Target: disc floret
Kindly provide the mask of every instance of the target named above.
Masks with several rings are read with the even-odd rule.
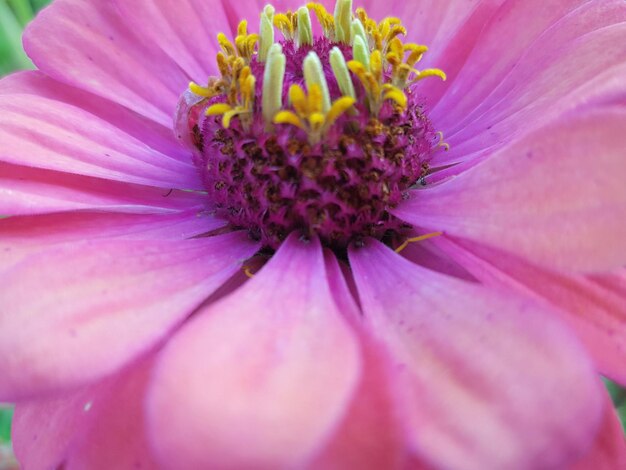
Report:
[[[423,78],[435,76],[445,79],[445,74],[437,69],[416,70],[415,66],[427,51],[425,46],[401,42],[406,30],[398,18],[386,18],[377,24],[362,8],[353,13],[351,0],[338,0],[332,16],[321,4],[310,3],[293,12],[278,12],[269,4],[262,10],[258,34],[249,34],[247,21],[240,22],[234,44],[222,32],[217,36],[221,49],[216,57],[221,77],[210,78],[205,86],[192,83],[182,98],[177,118],[177,129],[182,140],[190,146],[215,210],[236,226],[245,228],[274,248],[293,230],[318,235],[328,246],[341,247],[353,240],[366,236],[383,237],[403,230],[403,225],[389,213],[428,170],[430,158],[442,142],[424,114],[415,85]],[[314,12],[324,36],[314,37],[310,14]],[[275,40],[276,29],[282,34],[282,40]]]

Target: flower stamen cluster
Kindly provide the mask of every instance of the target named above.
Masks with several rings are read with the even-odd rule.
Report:
[[[179,135],[189,133],[196,161],[216,209],[235,225],[247,228],[271,246],[277,246],[293,229],[317,235],[330,246],[344,246],[355,238],[366,236],[381,238],[390,232],[397,233],[403,225],[387,212],[400,202],[408,190],[427,172],[431,153],[442,145],[424,113],[414,86],[421,79],[432,76],[445,79],[445,74],[436,68],[418,71],[415,67],[427,50],[425,46],[403,42],[400,38],[408,33],[398,18],[386,18],[377,24],[362,8],[353,13],[351,0],[338,0],[332,15],[320,3],[310,3],[294,11],[278,12],[268,4],[260,14],[259,34],[249,34],[246,20],[240,23],[234,43],[221,33],[217,36],[221,49],[217,56],[217,64],[221,77],[209,79],[206,85],[190,84],[178,121],[185,127]],[[314,37],[310,13],[314,13],[323,31],[322,37]],[[282,34],[283,40],[276,40],[276,30]]]

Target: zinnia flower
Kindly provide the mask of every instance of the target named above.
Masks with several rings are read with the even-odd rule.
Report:
[[[15,401],[14,450],[24,469],[229,468],[391,469],[396,468],[479,469],[624,468],[624,446],[619,423],[603,389],[600,374],[626,384],[626,270],[626,82],[626,4],[621,0],[486,0],[338,1],[336,6],[282,1],[268,7],[249,0],[58,0],[38,16],[25,35],[25,49],[39,70],[15,74],[0,81],[0,214],[11,216],[0,221],[0,401]]]

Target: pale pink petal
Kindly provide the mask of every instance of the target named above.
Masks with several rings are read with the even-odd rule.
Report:
[[[449,131],[454,133],[472,123],[481,122],[486,126],[509,114],[530,105],[537,107],[543,105],[545,111],[551,111],[545,104],[554,102],[614,66],[624,62],[626,54],[626,47],[615,47],[623,41],[626,16],[626,7],[621,0],[589,1],[564,17],[539,37],[531,49],[518,58],[516,65],[482,102],[478,102],[469,113],[456,121]],[[612,38],[614,47],[608,48],[607,44]],[[469,135],[471,127],[467,127],[463,132]],[[576,61],[578,67],[573,66]]]
[[[2,262],[1,270],[5,270],[34,252],[45,250],[60,244],[88,240],[118,238],[131,239],[163,239],[182,240],[209,232],[224,226],[226,222],[206,214],[193,211],[173,214],[134,214],[91,212],[75,212],[30,216],[16,216],[0,220],[0,258]]]
[[[348,317],[359,334],[363,351],[363,372],[360,383],[345,418],[325,449],[310,463],[309,467],[330,470],[354,469],[365,470],[389,469],[402,468],[406,458],[405,433],[401,428],[399,416],[402,412],[398,407],[392,395],[392,385],[389,372],[390,363],[383,350],[361,326],[362,319],[360,310],[350,292],[334,255],[327,253],[326,263],[329,282],[336,302],[343,314]]]
[[[85,110],[77,105],[29,94],[0,94],[0,137],[2,144],[0,151],[0,160],[8,163],[73,173],[127,182],[179,189],[203,189],[193,163],[178,160],[149,147],[139,138],[131,136],[123,129]]]
[[[162,465],[173,468],[291,468],[303,463],[322,447],[344,417],[360,379],[360,357],[356,339],[333,302],[325,272],[322,249],[318,241],[303,242],[293,234],[256,276],[231,295],[201,311],[169,341],[157,366],[148,401],[151,438]]]
[[[128,361],[150,348],[199,305],[241,267],[243,261],[258,249],[242,232],[208,238],[188,240],[98,240],[66,244],[29,257],[0,275],[1,305],[0,318],[0,399],[11,400],[85,383],[112,372]]]
[[[220,49],[216,37],[220,31],[232,37],[222,2],[214,0],[136,0],[131,2],[124,0],[117,0],[115,3],[127,27],[137,33],[144,42],[148,42],[162,50],[170,60],[182,68],[189,77],[199,83],[206,83],[208,76],[217,75],[216,54]],[[246,16],[241,18],[250,20],[252,29],[257,27],[259,11],[246,11]]]
[[[626,442],[624,436],[624,431],[609,396],[605,392],[605,410],[603,422],[599,432],[596,437],[592,448],[585,456],[567,470],[613,470],[626,468]]]
[[[17,457],[24,469],[50,469],[63,468],[69,470],[89,469],[98,470],[142,468],[147,469],[157,468],[148,450],[144,427],[143,398],[152,364],[151,360],[142,359],[125,370],[96,384],[52,398],[35,400],[17,404],[13,427],[13,443]]]
[[[27,53],[40,70],[58,80],[91,92],[127,107],[163,125],[170,125],[178,97],[188,84],[189,76],[152,41],[147,41],[125,23],[113,2],[103,2],[96,0],[59,0],[39,13],[37,17],[26,30],[24,37],[24,46]]]
[[[601,387],[589,360],[568,330],[552,317],[553,313],[534,304],[424,269],[405,260],[377,241],[370,240],[363,249],[351,249],[350,257],[364,312],[373,333],[386,344],[396,363],[395,373],[402,399],[404,419],[413,449],[437,468],[472,469],[499,468],[558,468],[589,448],[599,425],[603,406]]]
[[[437,245],[468,270],[483,283],[496,289],[512,291],[545,302],[558,309],[564,321],[572,327],[589,351],[600,373],[622,383],[626,383],[626,292],[616,291],[590,277],[553,271],[534,265],[514,256],[481,246],[477,243],[460,240],[453,240],[446,237],[430,242]]]
[[[30,95],[64,103],[74,107],[78,107],[96,117],[115,126],[152,149],[158,152],[155,156],[162,155],[180,160],[186,163],[190,161],[189,152],[180,146],[172,131],[172,121],[163,126],[153,121],[109,100],[62,83],[51,78],[39,71],[24,71],[11,74],[0,81],[0,94],[21,94]]]
[[[455,122],[470,112],[493,91],[526,52],[530,51],[538,37],[562,18],[582,4],[586,0],[555,0],[548,2],[544,0],[507,0],[484,25],[474,43],[470,54],[463,60],[457,60],[455,64],[445,60],[437,60],[436,66],[446,68],[450,65],[454,80],[446,84],[445,94],[430,114],[433,120],[445,131],[454,126]],[[541,50],[532,49],[535,55],[540,57]],[[433,54],[428,59],[434,61],[437,55]],[[434,65],[427,61],[422,67]],[[461,65],[463,70],[456,72]]]
[[[451,180],[413,192],[411,198],[392,212],[401,219],[429,230],[439,231],[479,241],[484,244],[522,255],[536,262],[558,268],[591,271],[601,271],[626,264],[626,224],[620,222],[626,219],[626,161],[623,157],[623,150],[626,146],[626,111],[610,108],[587,113],[583,116],[571,116],[551,126],[539,130],[501,150],[485,161]]]
[[[184,191],[136,185],[54,171],[44,170],[8,164],[0,162],[0,215],[25,215],[77,210],[98,210],[128,213],[165,213],[206,209],[208,202],[206,194]]]
[[[626,44],[626,24],[612,25],[617,21],[626,19],[626,4],[620,2],[607,2],[600,8],[593,2],[578,10],[585,10],[586,14],[571,15],[564,19],[530,52],[520,61],[516,67],[491,95],[471,112],[456,120],[453,126],[446,126],[446,140],[452,148],[439,163],[458,161],[462,156],[486,149],[492,152],[507,142],[573,109],[581,112],[603,98],[614,94],[616,85],[623,95],[625,86],[616,83],[623,75],[623,64],[626,60],[626,47],[615,47],[616,44]],[[539,57],[535,50],[541,51]]]

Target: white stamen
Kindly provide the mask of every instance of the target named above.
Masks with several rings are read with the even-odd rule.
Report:
[[[320,88],[322,93],[322,111],[327,114],[331,106],[329,90],[321,62],[318,55],[314,52],[310,51],[304,60],[303,67],[305,82],[309,90],[313,84],[317,84]]]
[[[310,16],[309,11],[307,7],[302,7],[297,10],[298,24],[297,22],[298,38],[298,47],[306,44],[311,45],[313,44],[313,35]]]
[[[258,60],[262,62],[266,61],[270,47],[274,44],[274,34],[273,19],[275,11],[274,7],[268,3],[264,8],[261,14],[260,29],[260,37],[258,55]]]
[[[330,63],[342,94],[349,97],[356,98],[354,87],[345,59],[341,51],[338,47],[334,47],[330,53]]]
[[[352,3],[352,0],[337,0],[334,13],[336,34],[336,38],[338,42],[342,42],[350,44],[351,40]]]
[[[353,56],[355,60],[363,64],[367,71],[371,70],[370,69],[370,53],[369,48],[366,43],[361,36],[357,36],[354,38],[353,49]]]
[[[267,125],[271,125],[275,115],[282,107],[282,96],[286,59],[282,51],[282,46],[276,42],[269,48],[264,74],[262,102],[262,111],[264,119]]]
[[[367,33],[366,35],[365,29],[361,21],[357,18],[352,21],[351,28],[351,32],[352,42],[354,43],[356,36],[360,36],[363,40],[366,45],[368,42]]]

